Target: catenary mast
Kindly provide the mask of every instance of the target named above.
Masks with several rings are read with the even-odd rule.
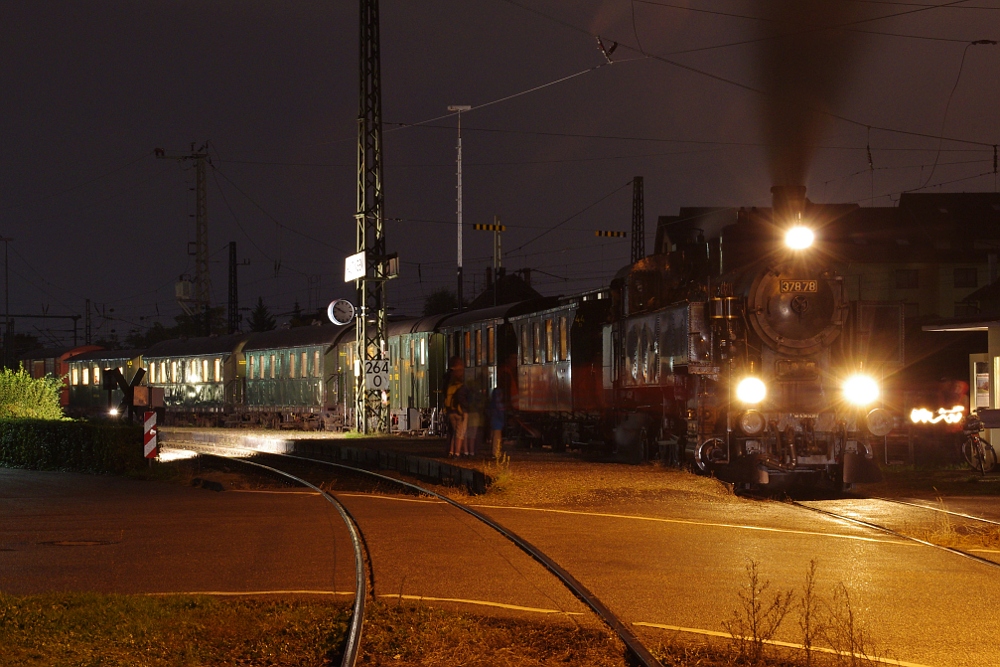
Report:
[[[382,400],[382,391],[366,389],[366,362],[382,359],[385,354],[386,306],[385,300],[386,248],[383,213],[382,166],[382,132],[379,18],[378,0],[360,0],[360,98],[358,122],[357,195],[357,252],[365,252],[365,276],[356,281],[358,309],[356,324],[357,341],[356,356],[356,428],[361,433],[385,432],[387,428],[387,409]]]

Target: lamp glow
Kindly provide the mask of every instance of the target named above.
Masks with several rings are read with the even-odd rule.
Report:
[[[118,409],[116,408],[111,408],[109,411],[109,415],[113,416],[117,416],[118,414]]]
[[[788,230],[785,237],[785,242],[788,247],[795,250],[802,250],[811,246],[815,240],[815,236],[813,231],[807,227],[801,226],[796,226]]]
[[[872,378],[865,375],[858,374],[847,378],[843,385],[843,395],[846,400],[851,403],[860,406],[867,405],[877,400],[879,396],[879,388],[877,382]]]
[[[747,377],[740,381],[736,390],[737,398],[742,402],[748,404],[756,404],[761,402],[766,396],[766,387],[763,381],[755,377]]]

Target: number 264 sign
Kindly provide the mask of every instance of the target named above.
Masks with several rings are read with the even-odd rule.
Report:
[[[389,360],[369,360],[364,362],[365,366],[365,378],[367,390],[377,390],[388,391],[389,385]]]

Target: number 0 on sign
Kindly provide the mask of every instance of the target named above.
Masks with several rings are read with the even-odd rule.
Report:
[[[365,362],[366,389],[370,391],[373,390],[388,391],[389,385],[389,360],[369,360]]]

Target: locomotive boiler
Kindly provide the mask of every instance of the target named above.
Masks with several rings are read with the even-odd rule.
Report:
[[[824,248],[823,235],[823,209],[806,200],[804,187],[774,187],[772,210],[734,211],[735,221],[707,242],[701,230],[677,225],[656,253],[622,271],[611,286],[619,317],[604,328],[605,346],[612,361],[605,386],[619,412],[618,422],[629,424],[648,454],[657,443],[663,456],[688,460],[696,469],[737,484],[785,487],[796,484],[842,486],[878,479],[880,473],[873,459],[875,444],[893,428],[894,416],[881,404],[880,395],[890,374],[902,365],[903,323],[901,303],[850,300],[834,257]]]

